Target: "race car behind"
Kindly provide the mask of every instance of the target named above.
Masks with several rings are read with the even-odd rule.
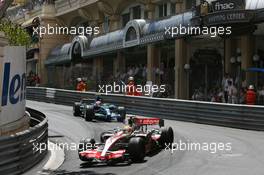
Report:
[[[87,121],[91,121],[94,119],[108,121],[116,120],[119,122],[123,122],[125,119],[126,115],[126,111],[125,107],[119,106],[113,105],[115,104],[106,103],[102,103],[102,100],[99,98],[95,99],[97,100],[87,99],[83,99],[79,102],[75,102],[73,108],[73,114],[74,116],[78,116],[85,117],[83,118]]]

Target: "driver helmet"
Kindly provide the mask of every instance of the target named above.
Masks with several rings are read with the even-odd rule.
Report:
[[[81,78],[77,78],[77,81],[80,82],[83,80]]]
[[[127,132],[127,134],[132,132],[132,127],[131,127],[127,125],[126,125],[123,130],[126,134]]]
[[[254,86],[252,85],[250,85],[249,88],[249,90],[254,90]]]
[[[96,104],[98,106],[102,105],[101,104],[101,101],[96,101],[95,105]]]
[[[128,82],[134,81],[134,76],[133,78],[132,76],[128,78]]]

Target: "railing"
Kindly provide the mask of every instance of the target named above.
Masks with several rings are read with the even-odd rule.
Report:
[[[47,120],[45,115],[33,109],[27,108],[28,113],[29,112],[31,120],[30,121],[30,129],[16,134],[11,136],[0,137],[0,174],[7,175],[13,175],[20,174],[25,172],[43,159],[47,152],[47,149],[44,148],[41,152],[34,147],[41,144],[41,143],[47,145],[48,135],[48,125]]]
[[[181,100],[171,99],[164,99],[144,97],[132,97],[121,95],[101,95],[104,102],[108,102],[127,107],[127,112],[131,114],[148,116],[153,117],[158,117],[166,119],[190,122],[221,126],[264,131],[264,106],[254,106],[238,105],[203,102],[198,102]],[[72,106],[74,102],[78,101],[82,98],[95,98],[96,93],[87,93],[57,89],[41,88],[27,88],[27,99],[58,104],[67,105]]]

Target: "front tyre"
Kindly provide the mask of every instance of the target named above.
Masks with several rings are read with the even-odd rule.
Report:
[[[82,161],[91,162],[94,160],[92,159],[91,159],[81,156],[80,152],[86,151],[86,150],[90,149],[94,149],[95,147],[96,142],[95,141],[94,139],[82,139],[79,144],[78,147],[78,151],[79,159]]]
[[[95,115],[94,110],[92,106],[88,106],[86,110],[85,111],[84,115],[85,121],[92,121],[95,117]]]
[[[142,162],[144,160],[145,156],[145,142],[143,138],[139,137],[132,137],[129,141],[128,147],[128,151],[131,158],[133,162]]]
[[[170,127],[165,127],[167,128],[162,128],[161,131],[161,136],[159,140],[159,144],[164,148],[169,145],[171,146],[174,141],[174,133],[172,128]]]
[[[124,122],[124,121],[126,117],[126,111],[125,107],[118,107],[118,112],[120,115],[121,116],[117,118],[117,121],[120,122]]]

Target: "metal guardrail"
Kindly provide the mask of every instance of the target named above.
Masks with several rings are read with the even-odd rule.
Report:
[[[264,131],[264,106],[256,106],[238,105],[203,102],[191,101],[172,99],[164,99],[144,97],[131,97],[123,95],[101,95],[104,102],[110,102],[118,105],[122,105],[127,108],[127,112],[132,114],[156,117],[173,120],[183,121],[206,124],[237,128]],[[57,89],[41,88],[27,88],[27,99],[65,105],[72,106],[74,102],[78,101],[82,98],[95,98],[96,93],[87,93]]]
[[[6,136],[0,137],[0,174],[7,175],[14,175],[24,173],[44,158],[48,150],[47,149],[40,152],[35,149],[35,145],[42,143],[47,145],[48,135],[48,126],[47,119],[45,115],[33,109],[28,108],[26,109],[30,115],[30,125],[31,127],[27,130],[10,136]]]

